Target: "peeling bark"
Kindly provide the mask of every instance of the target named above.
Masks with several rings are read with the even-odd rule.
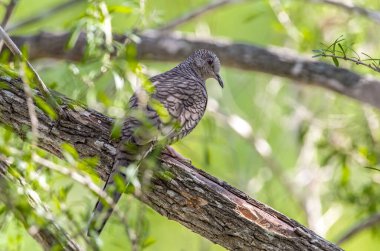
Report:
[[[138,198],[161,214],[180,223],[191,230],[224,247],[231,250],[341,250],[339,247],[325,240],[310,230],[293,220],[248,196],[224,182],[180,160],[164,154],[161,158],[162,164],[161,168],[168,171],[172,174],[170,179],[162,178],[158,175],[153,179],[149,189],[145,189]],[[68,98],[61,96],[68,119],[63,118],[56,126],[50,119],[37,108],[37,113],[39,121],[39,146],[55,155],[61,157],[60,146],[61,142],[67,142],[75,146],[81,157],[91,157],[98,156],[100,161],[97,171],[104,180],[111,167],[115,153],[116,142],[109,139],[110,131],[113,120],[102,114],[87,108]],[[0,123],[8,125],[23,138],[30,125],[25,98],[20,81],[8,77],[0,76],[0,82],[4,84],[0,90]],[[40,94],[36,90],[36,95]]]

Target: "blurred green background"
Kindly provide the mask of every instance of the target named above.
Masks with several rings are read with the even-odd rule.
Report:
[[[321,88],[300,85],[286,79],[260,73],[222,67],[222,76],[226,85],[222,91],[213,79],[208,82],[209,108],[204,118],[194,132],[173,147],[191,160],[194,165],[240,189],[249,195],[307,226],[332,242],[337,241],[343,233],[355,224],[380,211],[380,172],[365,167],[378,167],[380,154],[379,142],[380,138],[379,112],[375,109]],[[355,50],[374,56],[380,55],[378,24],[365,17],[352,14],[332,6],[305,0],[258,0],[226,5],[176,28],[192,36],[216,39],[220,38],[267,47],[275,46],[289,48],[307,57],[312,57],[312,50],[320,48],[322,43],[331,43],[342,34],[348,44],[354,43]],[[111,70],[96,78],[92,78],[104,61],[104,57],[93,55],[97,60],[84,60],[80,62],[67,62],[44,59],[33,62],[41,76],[50,87],[97,110],[114,117],[124,117],[122,111],[131,94],[130,82],[133,76],[125,61],[115,61],[115,66],[125,70],[121,88],[115,85],[115,71]],[[130,196],[124,196],[121,202],[121,208],[126,210],[132,225],[144,225],[147,243],[153,242],[146,250],[214,251],[223,249],[178,224],[163,217]],[[210,1],[181,0],[104,1],[109,6],[127,6],[131,13],[112,13],[112,32],[121,33],[156,28],[209,2]],[[93,3],[82,2],[73,7],[35,23],[10,32],[11,35],[29,35],[44,31],[55,32],[75,30],[83,22],[82,29],[97,25],[83,19]],[[49,183],[52,192],[73,183],[64,206],[75,213],[77,221],[84,226],[86,218],[97,198],[80,185],[58,174],[51,174]],[[8,219],[1,227],[0,244],[1,250],[39,250],[38,244],[8,215]],[[115,217],[106,227],[101,237],[102,250],[129,250],[129,244],[120,224]],[[11,25],[42,12],[62,2],[61,0],[46,0],[34,1],[20,0],[10,21]],[[377,250],[380,245],[379,223],[377,226],[364,231],[341,245],[346,250]],[[144,62],[142,63],[145,74],[152,75],[168,70],[177,63]],[[354,3],[376,10],[380,10],[380,1],[361,0]],[[364,74],[377,74],[362,67],[341,62],[342,66]],[[59,218],[59,210],[54,211],[55,205],[50,206]],[[143,211],[144,217],[138,216]]]

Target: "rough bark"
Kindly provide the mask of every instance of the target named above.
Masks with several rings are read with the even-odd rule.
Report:
[[[339,68],[329,64],[312,60],[304,56],[298,55],[290,50],[261,48],[257,46],[243,43],[235,43],[219,40],[208,39],[206,40],[186,38],[169,33],[162,33],[154,31],[150,31],[139,35],[140,41],[137,45],[138,56],[140,59],[161,61],[179,61],[185,58],[195,49],[204,48],[215,51],[221,60],[223,67],[232,67],[245,70],[257,71],[288,78],[295,81],[296,84],[309,84],[319,86],[353,98],[380,108],[380,79],[377,79],[361,75],[347,69]],[[65,48],[70,37],[69,33],[60,34],[40,33],[40,34],[29,36],[18,36],[12,37],[18,46],[29,45],[29,56],[31,59],[46,58],[50,58],[80,61],[83,57],[87,42],[85,34],[80,35],[74,47],[70,49]],[[121,35],[115,35],[115,41],[124,42],[128,37]]]
[[[165,154],[162,158],[162,168],[172,173],[171,178],[156,176],[152,181],[150,188],[143,191],[139,199],[161,214],[180,223],[193,231],[230,250],[341,250],[339,247],[325,240],[307,228],[223,182],[212,176],[190,165]],[[115,151],[116,142],[111,141],[109,137],[112,119],[93,110],[88,109],[65,97],[61,96],[68,119],[63,118],[58,125],[52,127],[53,122],[37,108],[39,123],[39,146],[55,155],[60,156],[60,144],[65,141],[75,146],[77,150],[82,157],[98,156],[100,160],[97,170],[101,177],[105,178],[112,164]],[[0,122],[9,126],[23,138],[26,130],[30,125],[25,98],[20,81],[2,76],[0,80],[2,83],[0,91]]]

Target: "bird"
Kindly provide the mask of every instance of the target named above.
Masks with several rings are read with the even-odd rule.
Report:
[[[121,131],[120,142],[117,148],[117,152],[111,172],[106,181],[103,190],[113,199],[115,206],[124,191],[115,187],[120,184],[115,180],[121,178],[127,184],[125,171],[128,166],[141,160],[158,145],[169,145],[181,139],[190,133],[197,125],[205,113],[208,97],[206,86],[206,80],[212,78],[216,80],[223,89],[224,84],[220,74],[221,63],[219,59],[214,52],[204,49],[197,49],[183,61],[173,68],[163,73],[150,78],[151,88],[141,88],[135,91],[129,101],[129,109],[128,116],[124,119]],[[93,232],[100,235],[114,208],[99,199],[95,206],[87,228],[87,235],[91,236]],[[169,148],[170,153],[176,153]]]

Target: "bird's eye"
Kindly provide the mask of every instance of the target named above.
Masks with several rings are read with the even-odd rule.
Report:
[[[213,59],[207,59],[207,63],[210,65],[214,64],[213,63]]]

